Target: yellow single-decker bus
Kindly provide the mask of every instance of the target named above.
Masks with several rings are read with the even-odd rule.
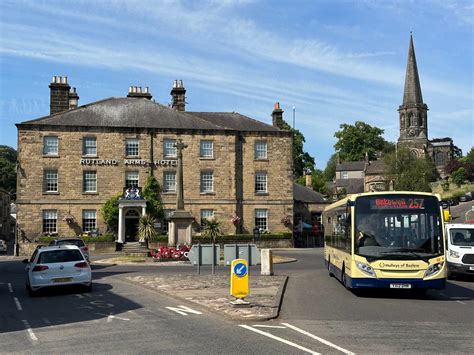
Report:
[[[330,275],[334,275],[348,288],[436,289],[445,289],[446,275],[444,225],[443,214],[439,196],[430,193],[385,191],[350,195],[328,206],[323,213],[323,221],[325,241],[324,258]]]

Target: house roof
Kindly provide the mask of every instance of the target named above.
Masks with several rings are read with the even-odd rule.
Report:
[[[345,162],[337,163],[336,167],[336,171],[363,171],[365,166],[365,161],[349,161]]]
[[[367,165],[365,173],[367,175],[374,175],[383,174],[385,170],[385,164],[383,160],[375,160],[377,161],[372,161]]]
[[[338,187],[343,187],[347,190],[346,191],[347,194],[360,193],[364,192],[364,179],[362,178],[359,179],[353,178],[349,179],[337,179],[334,186],[337,188]]]
[[[116,98],[112,97],[85,105],[77,108],[36,119],[23,122],[19,125],[43,125],[54,126],[99,127],[144,128],[169,129],[217,130],[228,130],[278,132],[282,131],[275,127],[236,113],[182,112],[144,98]]]
[[[308,188],[299,184],[295,183],[293,183],[293,197],[295,201],[305,202],[306,203],[329,203],[324,197],[321,193],[317,192],[310,188]]]

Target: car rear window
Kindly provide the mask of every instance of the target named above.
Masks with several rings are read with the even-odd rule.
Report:
[[[74,245],[80,247],[84,247],[85,244],[84,243],[82,240],[60,240],[56,242],[56,245]]]
[[[71,262],[85,260],[79,250],[54,250],[52,251],[46,251],[41,253],[37,262],[41,264],[58,263]]]

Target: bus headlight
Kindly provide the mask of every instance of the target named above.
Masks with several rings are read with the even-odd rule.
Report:
[[[450,257],[457,258],[461,257],[460,256],[460,253],[456,251],[452,250],[449,250],[449,253]]]
[[[375,273],[373,269],[370,265],[360,262],[356,261],[356,265],[360,271],[361,270],[364,273],[370,276],[375,276]]]
[[[444,263],[438,263],[429,266],[425,273],[425,277],[427,277],[437,273],[438,272],[442,269]]]

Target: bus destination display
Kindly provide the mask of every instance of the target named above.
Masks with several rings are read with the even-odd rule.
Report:
[[[370,205],[371,209],[424,209],[424,199],[420,198],[375,198],[370,200]]]

